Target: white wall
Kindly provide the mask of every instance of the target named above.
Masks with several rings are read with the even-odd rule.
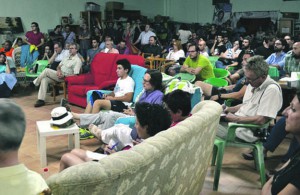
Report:
[[[0,7],[0,17],[21,17],[24,29],[24,32],[31,30],[30,26],[31,22],[36,21],[39,25],[42,32],[48,32],[48,29],[52,29],[58,24],[60,24],[60,20],[62,16],[67,16],[71,13],[74,20],[74,24],[79,24],[80,12],[85,10],[85,2],[94,2],[100,5],[102,14],[104,20],[104,15],[105,3],[109,0],[10,0],[8,1],[4,1]],[[158,14],[163,15],[164,4],[163,0],[155,0],[155,4],[153,0],[115,0],[119,2],[124,2],[124,9],[129,10],[141,10],[141,14],[149,17],[153,17]]]
[[[165,2],[164,15],[169,15],[172,20],[176,21],[192,23],[201,23],[203,24],[212,22],[213,16],[214,7],[212,4],[212,0],[164,0]],[[271,11],[292,12],[299,12],[300,5],[300,1],[294,1],[272,0],[230,0],[233,6],[233,12],[258,11]]]

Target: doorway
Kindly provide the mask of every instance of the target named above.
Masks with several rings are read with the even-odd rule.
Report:
[[[267,32],[269,31],[268,27],[269,27],[271,22],[272,22],[270,17],[268,18],[240,18],[240,20],[239,21],[242,26],[245,27],[246,31],[246,34],[256,34],[260,26],[262,29],[262,31]]]

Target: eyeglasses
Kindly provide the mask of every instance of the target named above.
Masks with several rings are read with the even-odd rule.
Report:
[[[250,79],[246,77],[246,80],[251,83],[252,83],[259,79],[260,77],[261,76],[258,77],[254,79]]]

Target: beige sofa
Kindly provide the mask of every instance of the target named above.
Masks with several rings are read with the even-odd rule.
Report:
[[[58,174],[52,176],[46,181],[55,195],[62,195],[73,194],[71,195],[102,194],[106,195],[125,194],[131,195],[136,194],[150,194],[161,195],[189,194],[187,195],[199,194],[202,188],[211,156],[215,135],[221,111],[221,107],[218,103],[211,101],[205,101],[196,105],[192,111],[193,115],[176,126],[164,131],[136,146],[133,149],[116,153],[105,158],[98,162],[90,162],[71,167]]]

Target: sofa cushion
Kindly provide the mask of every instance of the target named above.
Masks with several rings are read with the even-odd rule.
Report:
[[[85,96],[87,92],[87,91],[95,89],[97,89],[99,88],[95,85],[74,85],[71,87],[69,87],[69,93],[72,93],[76,95],[85,97]]]

